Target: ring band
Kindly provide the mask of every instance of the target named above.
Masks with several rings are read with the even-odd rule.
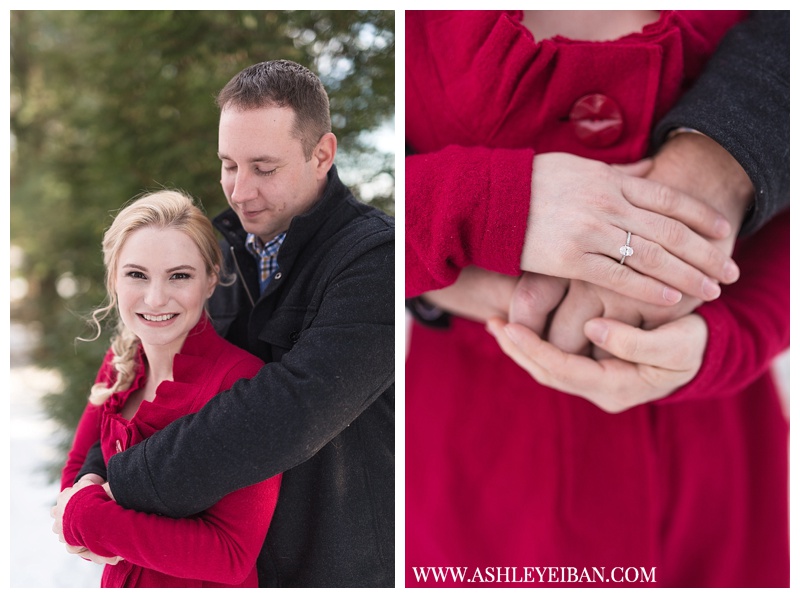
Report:
[[[634,252],[632,247],[630,246],[631,236],[631,232],[627,232],[627,237],[626,244],[619,249],[622,256],[621,261],[620,259],[620,264],[623,265],[626,257],[633,255]]]

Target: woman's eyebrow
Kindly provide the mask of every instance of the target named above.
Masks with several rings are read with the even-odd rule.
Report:
[[[180,270],[189,270],[196,271],[196,267],[189,265],[178,265],[180,266],[171,267],[165,271],[169,273]],[[123,269],[128,268],[132,269],[136,269],[144,271],[149,271],[146,267],[131,263],[129,263],[122,266]]]

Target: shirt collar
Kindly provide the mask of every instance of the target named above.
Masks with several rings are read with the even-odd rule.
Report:
[[[250,233],[247,234],[245,246],[250,253],[256,257],[269,257],[274,256],[278,253],[287,233],[283,232],[278,235],[265,244],[257,235]]]

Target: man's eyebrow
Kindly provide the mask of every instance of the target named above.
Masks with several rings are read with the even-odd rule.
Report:
[[[247,161],[250,163],[264,162],[267,163],[276,163],[280,161],[278,158],[267,155],[262,155],[251,158]],[[225,154],[218,152],[218,156],[220,160],[227,160],[234,161],[231,157]]]

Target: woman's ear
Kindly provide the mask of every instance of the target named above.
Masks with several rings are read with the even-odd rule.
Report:
[[[217,265],[213,267],[213,271],[209,276],[209,287],[207,292],[206,299],[210,298],[213,294],[216,287],[219,283],[219,279],[220,267]]]

